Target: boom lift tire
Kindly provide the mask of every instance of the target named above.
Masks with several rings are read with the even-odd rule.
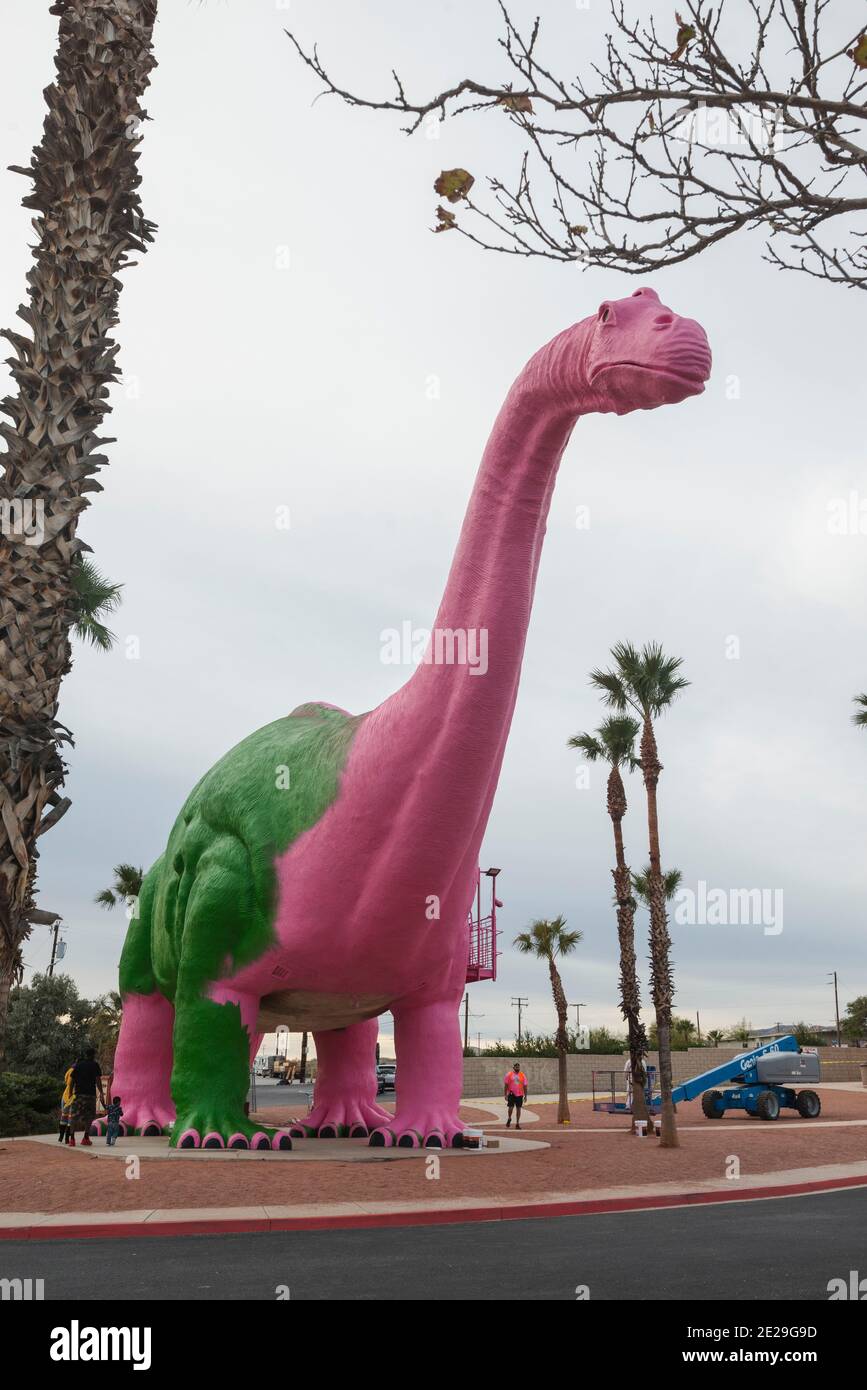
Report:
[[[762,1120],[770,1121],[778,1119],[780,1111],[780,1102],[775,1092],[768,1090],[760,1093],[756,1100],[756,1112]]]
[[[815,1091],[805,1090],[798,1093],[796,1099],[796,1109],[803,1118],[817,1118],[821,1112],[821,1101],[819,1096]]]
[[[702,1109],[705,1116],[710,1119],[722,1119],[724,1114],[724,1108],[720,1108],[719,1104],[722,1100],[722,1093],[717,1090],[703,1092],[701,1100]]]

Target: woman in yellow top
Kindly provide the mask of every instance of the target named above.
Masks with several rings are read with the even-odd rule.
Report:
[[[71,1125],[73,1104],[75,1099],[75,1092],[73,1082],[73,1066],[65,1072],[65,1086],[61,1101],[60,1124],[58,1142],[74,1145],[74,1137]]]

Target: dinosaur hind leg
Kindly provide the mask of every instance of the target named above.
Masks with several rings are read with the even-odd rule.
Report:
[[[374,1018],[341,1029],[314,1032],[317,1070],[313,1109],[304,1119],[291,1126],[289,1132],[294,1137],[367,1137],[372,1130],[391,1122],[393,1117],[376,1104],[377,1089],[375,1051],[379,1022]]]
[[[174,1009],[171,1003],[158,989],[151,957],[151,908],[154,885],[160,868],[158,861],[143,882],[136,913],[131,919],[121,959],[119,984],[123,1002],[123,1015],[113,1068],[112,1091],[121,1101],[123,1111],[122,1132],[158,1135],[172,1125],[175,1115],[170,1090]]]
[[[396,1112],[387,1125],[375,1131],[370,1138],[371,1146],[430,1147],[459,1147],[464,1124],[458,1116],[462,1084],[462,1048],[458,1011],[460,994],[449,997],[430,1000],[420,1004],[417,1000],[397,1001],[392,1007],[395,1023],[395,1040],[397,1059],[397,1085]]]
[[[179,1147],[260,1148],[292,1146],[287,1133],[277,1131],[276,1144],[245,1115],[252,1051],[257,1034],[260,995],[248,986],[236,987],[224,970],[257,910],[249,857],[243,844],[231,834],[212,836],[198,855],[184,910],[182,951],[176,993],[171,1088],[177,1114],[171,1143]]]
[[[175,1114],[170,1091],[174,1007],[162,994],[155,990],[148,994],[127,993],[123,1000],[123,1018],[114,1061],[112,1093],[120,1098],[123,1111],[123,1132],[157,1136],[173,1124]]]
[[[245,1102],[248,1094],[251,1053],[256,1039],[255,1025],[259,1006],[258,996],[235,989],[228,983],[216,983],[201,994],[179,998],[174,1033],[175,1064],[172,1076],[172,1092],[178,1109],[171,1142],[180,1147],[272,1148],[272,1137],[245,1117]],[[287,1135],[278,1130],[273,1147],[292,1147]]]

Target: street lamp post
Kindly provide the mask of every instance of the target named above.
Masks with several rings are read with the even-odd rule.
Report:
[[[828,977],[833,979],[835,999],[835,1015],[836,1025],[837,1045],[838,1049],[841,1048],[841,1032],[839,1012],[837,970],[828,973]]]

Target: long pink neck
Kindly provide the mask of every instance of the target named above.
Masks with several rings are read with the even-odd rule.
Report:
[[[391,770],[401,766],[403,791],[398,798],[400,835],[430,845],[432,825],[440,828],[444,870],[460,871],[454,855],[461,847],[461,863],[477,854],[498,777],[514,707],[548,511],[560,460],[583,405],[575,399],[576,341],[574,329],[537,353],[512,387],[494,425],[473,490],[433,632],[433,660],[422,662],[405,686],[369,717]],[[455,633],[462,634],[476,667],[437,660],[437,637],[446,639],[439,655],[449,650]],[[558,376],[570,385],[558,390]]]

